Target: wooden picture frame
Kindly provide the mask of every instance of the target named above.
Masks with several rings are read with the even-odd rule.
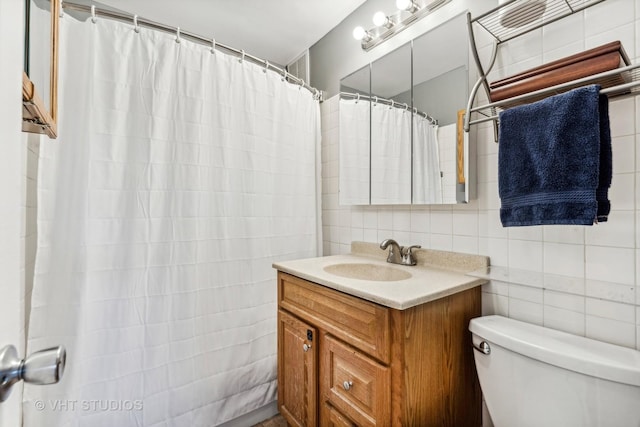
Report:
[[[45,134],[54,140],[57,136],[57,93],[58,71],[59,21],[60,10],[61,4],[59,0],[50,0],[51,5],[50,70],[50,105],[48,109],[41,97],[39,96],[35,86],[27,74],[27,72],[23,72],[22,94],[23,98],[23,115],[22,132]]]

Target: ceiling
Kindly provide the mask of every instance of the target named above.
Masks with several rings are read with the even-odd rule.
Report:
[[[281,65],[287,65],[326,34],[366,0],[174,0],[98,0],[101,4],[164,24],[175,27],[206,37],[214,38],[219,42]],[[81,1],[69,0],[73,2],[88,4],[87,0]]]

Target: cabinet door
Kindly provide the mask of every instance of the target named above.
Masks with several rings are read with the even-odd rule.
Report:
[[[315,328],[303,322],[284,311],[278,310],[278,404],[280,412],[286,419],[290,426],[296,426],[301,427],[317,425],[317,346],[315,341],[317,334]]]
[[[329,404],[326,402],[322,405],[321,424],[324,427],[356,427],[356,424],[352,423],[349,419]]]
[[[321,354],[322,359],[320,373],[322,384],[321,391],[323,400],[327,401],[341,413],[346,415],[361,427],[372,427],[389,426],[391,419],[391,382],[390,369],[367,356],[358,350],[328,335],[322,335]]]

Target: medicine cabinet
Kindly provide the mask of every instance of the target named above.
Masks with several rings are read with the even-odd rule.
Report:
[[[468,202],[470,194],[468,134],[463,131],[462,114],[469,96],[469,76],[468,71],[469,49],[465,14],[460,14],[340,80],[340,205],[452,204]]]
[[[45,134],[51,138],[57,138],[57,101],[59,29],[60,4],[58,0],[45,1],[41,0],[25,0],[25,59],[23,75],[22,92],[23,117],[22,128],[23,132]]]

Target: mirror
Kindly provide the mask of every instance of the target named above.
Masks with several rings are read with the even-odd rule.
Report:
[[[468,202],[468,189],[465,183],[468,175],[465,171],[468,155],[463,154],[468,150],[467,135],[462,129],[460,120],[468,99],[469,91],[468,62],[468,41],[465,15],[460,15],[413,40],[413,106],[418,112],[414,121],[413,158],[413,196],[412,200],[414,204],[451,204]],[[423,112],[437,119],[438,125],[434,131],[434,126],[423,117]],[[439,165],[440,175],[433,170]]]
[[[60,6],[60,2],[56,1],[34,0],[25,0],[25,47],[23,81],[23,119],[22,128],[23,132],[46,134],[51,138],[57,138],[57,84],[58,62],[58,33]]]
[[[465,14],[461,14],[411,41],[341,80],[340,109],[340,204],[445,204],[466,203],[469,199],[469,165],[468,136],[462,129],[462,119],[469,92],[467,31]],[[370,126],[368,152],[364,140],[366,123]],[[355,112],[347,113],[347,109],[353,110],[359,104],[359,119],[354,121]],[[365,196],[365,178],[368,178],[369,193]],[[364,169],[370,161],[368,176]],[[368,110],[370,122],[365,118]],[[353,195],[356,187],[359,195]]]
[[[340,175],[339,194],[339,203],[343,205],[361,205],[370,203],[370,142],[371,138],[369,93],[371,80],[370,66],[368,65],[341,80],[340,89],[339,125],[340,141],[345,141],[339,145],[340,151],[339,171]]]
[[[406,44],[372,63],[371,70],[371,93],[370,98],[371,110],[371,204],[411,204],[411,88],[411,44]]]

